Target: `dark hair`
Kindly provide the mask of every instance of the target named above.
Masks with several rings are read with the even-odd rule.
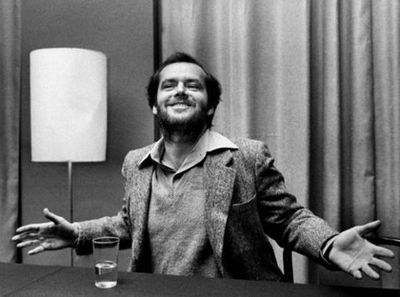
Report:
[[[185,53],[181,52],[176,52],[168,57],[160,66],[156,71],[150,78],[147,87],[147,95],[148,103],[151,108],[156,104],[157,100],[157,94],[160,81],[160,74],[163,69],[167,66],[171,64],[178,63],[191,63],[199,66],[206,74],[205,79],[205,85],[208,97],[208,108],[214,108],[214,112],[219,103],[222,90],[219,81],[202,66],[198,61],[191,56]],[[212,114],[208,119],[207,125],[210,127],[213,116]]]

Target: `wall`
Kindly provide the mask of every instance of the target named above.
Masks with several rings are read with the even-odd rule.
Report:
[[[41,210],[45,207],[69,219],[69,207],[67,182],[68,174],[67,164],[61,163],[31,163],[30,138],[29,52],[37,48],[56,47],[78,47],[98,50],[104,52],[108,58],[108,124],[107,161],[100,163],[77,163],[73,164],[74,204],[74,220],[77,221],[115,214],[120,209],[123,193],[123,187],[120,170],[125,155],[129,150],[153,142],[153,120],[145,99],[145,86],[153,68],[153,38],[152,1],[144,0],[31,0],[22,2],[22,57],[21,148],[21,202],[22,224],[44,221]],[[24,263],[58,265],[70,265],[70,250],[43,253],[33,256],[27,256],[25,249],[22,254]],[[80,266],[92,265],[90,257],[75,257],[75,265]],[[120,258],[121,270],[128,266],[129,251],[125,251]]]

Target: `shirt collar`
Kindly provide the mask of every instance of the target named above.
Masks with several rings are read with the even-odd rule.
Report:
[[[207,129],[203,135],[200,138],[190,154],[186,159],[179,170],[180,171],[186,170],[202,161],[205,157],[207,153],[217,150],[222,149],[238,149],[238,146],[230,140],[217,132]],[[159,164],[162,164],[161,159],[164,152],[164,138],[162,137],[156,142],[152,148],[139,163],[141,167],[145,161],[149,159]]]

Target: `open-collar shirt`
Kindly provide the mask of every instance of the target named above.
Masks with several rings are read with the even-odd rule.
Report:
[[[182,275],[197,275],[209,277],[220,277],[207,236],[204,219],[205,190],[203,181],[204,177],[203,164],[207,154],[216,150],[238,148],[233,142],[216,132],[207,129],[179,168],[175,170],[163,163],[164,145],[164,140],[160,139],[142,162],[150,158],[155,165],[155,169],[152,178],[152,185],[148,224],[148,228],[152,261],[152,271],[156,273]]]

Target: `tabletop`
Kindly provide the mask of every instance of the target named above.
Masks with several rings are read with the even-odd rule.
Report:
[[[278,297],[283,296],[309,297],[318,296],[330,297],[337,296],[378,296],[382,297],[389,296],[400,297],[400,290],[388,289],[362,288],[281,283],[279,282],[218,279],[161,275],[142,273],[118,272],[118,286],[108,289],[100,289],[94,286],[94,269],[87,268],[52,266],[45,266],[5,263],[0,263],[0,296],[56,296],[150,296],[183,296],[187,297],[196,296],[232,296],[274,296]]]

